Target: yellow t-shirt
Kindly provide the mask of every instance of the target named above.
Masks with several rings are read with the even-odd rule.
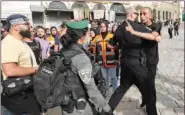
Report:
[[[55,40],[51,35],[46,39],[49,43],[50,47],[54,45],[55,45]]]
[[[21,40],[16,39],[16,38],[9,34],[2,40],[1,45],[1,64],[6,63],[12,62],[16,63],[21,67],[32,67],[32,63],[33,65],[33,67],[38,67],[35,57],[34,53],[33,52],[29,46],[24,42]],[[2,68],[3,75],[5,80],[7,77],[4,73]]]

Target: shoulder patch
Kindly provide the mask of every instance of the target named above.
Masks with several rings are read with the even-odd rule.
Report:
[[[90,82],[91,78],[91,76],[92,70],[88,68],[84,69],[83,69],[78,72],[81,79],[85,84],[88,84]]]

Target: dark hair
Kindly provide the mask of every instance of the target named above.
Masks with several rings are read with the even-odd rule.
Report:
[[[113,31],[114,26],[117,26],[118,27],[117,23],[116,25],[115,23],[112,27],[111,33],[116,33],[114,32]]]
[[[61,28],[65,28],[66,26],[66,22],[63,22],[60,26]]]
[[[60,37],[61,41],[61,42],[65,48],[70,46],[72,43],[76,43],[78,40],[79,39],[83,36],[85,36],[87,31],[88,31],[88,28],[82,29],[74,29],[68,28],[66,34],[63,36],[62,37],[61,39]]]
[[[95,33],[95,37],[97,34],[97,30],[92,28],[89,30],[92,31]]]
[[[45,32],[45,28],[42,26],[37,26],[37,31],[39,29],[43,29]]]
[[[50,29],[51,32],[54,27],[57,31],[57,28],[54,26],[53,25]]]
[[[100,23],[100,27],[102,23],[105,24],[107,33],[108,31],[108,22],[107,21],[103,21]]]

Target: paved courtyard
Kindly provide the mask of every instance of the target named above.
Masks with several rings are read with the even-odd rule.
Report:
[[[160,62],[159,62],[157,74],[156,79],[157,101],[157,103],[158,115],[184,115],[184,24],[181,24],[179,31],[179,37],[171,39],[169,39],[169,36],[167,31],[167,27],[162,28],[162,35],[163,39],[159,44],[159,48]],[[147,115],[145,109],[140,109],[141,98],[141,94],[135,86],[132,86],[130,89],[123,98],[114,112],[115,114],[116,115]]]

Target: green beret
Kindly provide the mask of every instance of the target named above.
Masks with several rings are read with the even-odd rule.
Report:
[[[66,23],[66,26],[73,29],[81,29],[88,28],[88,24],[89,24],[88,20],[82,20],[84,21],[74,22],[70,22]]]

